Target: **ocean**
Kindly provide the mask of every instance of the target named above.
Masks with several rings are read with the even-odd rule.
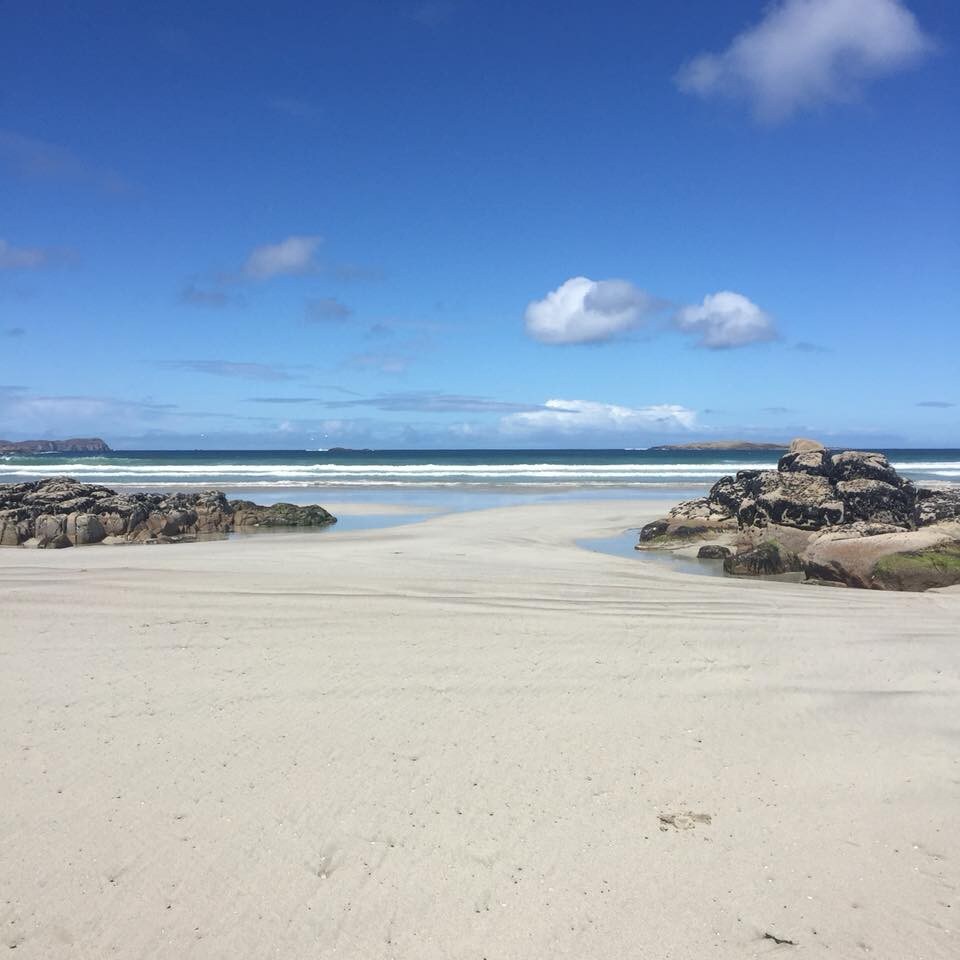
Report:
[[[419,450],[336,451],[272,450],[119,451],[98,455],[56,454],[0,456],[0,482],[8,483],[61,474],[117,488],[175,489],[216,488],[232,493],[246,491],[266,502],[280,499],[323,501],[324,496],[416,500],[427,494],[434,498],[442,492],[457,498],[474,494],[490,496],[648,496],[668,497],[680,492],[690,496],[708,488],[721,476],[738,470],[774,468],[778,458],[777,452],[660,451],[637,449],[601,450]],[[960,484],[960,449],[902,449],[883,451],[901,473],[921,484]]]

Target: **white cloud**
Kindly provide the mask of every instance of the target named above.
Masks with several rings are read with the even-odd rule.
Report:
[[[720,291],[704,297],[702,304],[683,308],[676,314],[675,323],[680,330],[687,333],[699,335],[699,345],[714,349],[730,348],[775,339],[777,335],[772,318],[749,299],[741,294],[730,291]]]
[[[293,235],[275,244],[257,247],[249,255],[244,266],[244,272],[247,276],[260,280],[282,275],[301,275],[314,272],[320,268],[313,257],[323,238],[315,235]]]
[[[514,413],[502,418],[500,424],[502,431],[511,434],[532,434],[545,433],[568,434],[576,433],[623,434],[654,430],[662,431],[689,430],[695,425],[696,412],[677,404],[661,404],[635,408],[584,400],[548,399],[544,405],[544,409]]]
[[[705,97],[718,96],[748,99],[761,119],[780,120],[800,109],[825,102],[847,102],[857,97],[865,81],[907,67],[935,47],[901,0],[783,0],[770,6],[760,22],[739,34],[722,53],[702,53],[683,66],[676,79],[681,90]]]
[[[527,307],[524,315],[527,334],[543,343],[558,344],[597,342],[609,340],[643,323],[647,316],[657,305],[653,297],[626,281],[617,279],[594,281],[584,277],[572,277],[541,300],[531,302]]]

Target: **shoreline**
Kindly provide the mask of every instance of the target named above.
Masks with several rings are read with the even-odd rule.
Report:
[[[146,550],[0,551],[0,590],[6,622],[0,643],[0,770],[6,794],[0,884],[3,941],[27,957],[387,956],[407,960],[452,957],[712,956],[730,960],[767,954],[766,933],[835,955],[951,956],[955,946],[954,891],[960,882],[955,730],[960,700],[959,594],[800,589],[788,584],[701,577],[582,549],[577,539],[617,534],[654,517],[670,502],[586,499],[443,514],[412,524],[325,537],[291,534]]]

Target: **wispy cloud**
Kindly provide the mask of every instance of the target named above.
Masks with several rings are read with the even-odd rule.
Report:
[[[775,339],[777,334],[772,318],[744,295],[731,291],[720,291],[705,297],[701,304],[682,308],[676,313],[675,322],[679,330],[699,337],[699,345],[712,349],[725,349]]]
[[[310,404],[321,402],[321,398],[313,397],[271,397],[252,397],[246,398],[246,402],[252,402],[270,404],[289,404],[293,405]]]
[[[61,264],[73,259],[73,255],[70,251],[59,248],[47,247],[16,246],[0,237],[0,270],[7,271],[32,270],[46,267]]]
[[[615,279],[597,281],[581,276],[569,279],[541,299],[529,303],[523,315],[527,334],[541,342],[551,344],[595,343],[614,339],[640,326],[660,304],[656,299],[627,281]]]
[[[203,287],[195,282],[188,282],[181,291],[179,298],[181,303],[199,307],[219,309],[225,307],[230,303],[232,298],[224,289],[215,287]]]
[[[819,344],[807,341],[799,341],[793,344],[793,349],[805,353],[826,353],[830,352],[830,348]]]
[[[413,356],[399,352],[383,351],[369,351],[352,355],[346,362],[346,366],[359,369],[372,370],[387,374],[403,374],[415,360]]]
[[[944,409],[955,407],[957,404],[953,402],[938,400],[929,400],[925,401],[916,402],[916,406],[920,407]]]
[[[682,91],[704,97],[721,97],[748,100],[758,118],[769,121],[781,120],[800,110],[825,103],[854,101],[868,81],[913,65],[935,47],[901,0],[783,0],[769,5],[760,21],[737,35],[723,52],[699,54],[682,67],[675,80]]]
[[[93,187],[107,193],[123,193],[130,191],[130,184],[115,172],[88,162],[64,147],[27,136],[8,129],[0,129],[0,160],[15,174],[25,179],[34,179],[72,182]]]
[[[12,326],[3,329],[0,333],[1,334],[6,337],[13,338],[19,338],[25,336],[27,331],[23,326]]]
[[[527,412],[548,409],[542,404],[519,403],[494,399],[489,397],[428,391],[413,391],[378,395],[374,397],[345,400],[323,401],[323,406],[334,409],[358,407],[371,407],[388,412],[448,413],[453,412],[486,413],[508,413]]]
[[[300,379],[303,374],[292,372],[290,368],[281,365],[250,362],[215,360],[181,360],[166,362],[166,366],[174,368],[222,377],[263,381],[282,381]]]
[[[328,298],[308,299],[305,304],[305,309],[304,313],[306,321],[312,323],[341,322],[350,318],[354,311],[350,307],[333,297]]]

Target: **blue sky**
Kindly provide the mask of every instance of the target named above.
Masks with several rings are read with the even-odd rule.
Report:
[[[99,435],[116,447],[631,446],[706,438],[780,439],[808,433],[836,443],[882,446],[960,446],[960,162],[959,8],[947,0],[825,0],[516,4],[487,0],[330,4],[195,4],[39,3],[7,5],[0,43],[0,438]]]

